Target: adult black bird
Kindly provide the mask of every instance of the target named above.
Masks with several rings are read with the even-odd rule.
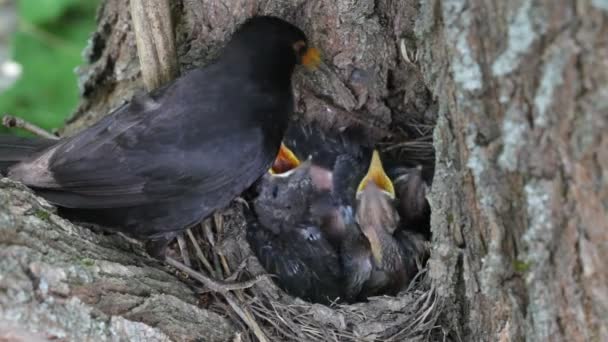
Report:
[[[77,220],[95,223],[139,237],[161,242],[154,245],[162,247],[180,231],[199,222],[216,210],[225,206],[269,169],[279,149],[293,106],[291,79],[296,64],[313,66],[319,62],[318,51],[309,47],[305,34],[292,24],[275,17],[260,16],[251,18],[239,27],[215,63],[200,69],[192,70],[173,82],[147,95],[136,97],[95,124],[72,137],[63,139],[41,152],[8,168],[8,176],[25,184],[63,210],[59,212]],[[16,155],[4,156],[0,160],[19,161]],[[4,137],[0,144],[6,147],[12,141]],[[156,253],[164,255],[164,248],[160,248]]]

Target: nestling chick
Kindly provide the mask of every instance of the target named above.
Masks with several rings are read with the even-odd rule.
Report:
[[[277,160],[269,174],[265,176],[258,186],[259,195],[253,200],[254,213],[248,217],[247,238],[252,250],[268,273],[275,275],[277,284],[289,294],[313,302],[328,303],[342,296],[342,272],[337,251],[332,245],[321,227],[321,218],[310,211],[311,207],[320,208],[317,202],[328,203],[325,198],[329,196],[330,190],[327,185],[331,183],[331,173],[312,164],[310,160],[301,163],[290,150],[283,146]]]

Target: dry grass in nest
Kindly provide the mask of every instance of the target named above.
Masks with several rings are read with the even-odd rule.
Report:
[[[335,303],[329,306],[311,303],[292,297],[281,290],[268,278],[240,284],[249,288],[216,293],[217,300],[207,307],[223,315],[230,315],[242,329],[239,339],[243,341],[401,341],[409,340],[416,341],[429,340],[441,332],[437,324],[443,306],[442,301],[423,270],[405,291],[394,297],[385,296],[370,298],[368,302],[357,303],[351,305]],[[222,229],[229,229],[228,238],[237,238],[227,244],[232,248],[244,242],[244,228],[237,214],[234,221],[225,221],[226,225]],[[263,270],[255,258],[251,258],[251,253],[248,246],[242,246],[242,258],[239,263],[234,260],[226,260],[226,264],[246,264],[249,273],[263,274]],[[205,259],[215,259],[221,264],[221,257],[213,258],[209,243],[199,247],[194,247],[201,242],[195,240],[196,244],[188,244],[195,250],[199,248],[204,251]],[[234,255],[233,251],[223,250],[220,255]],[[238,278],[253,279],[252,274],[245,276],[241,274]],[[231,283],[237,278],[232,273],[228,278]],[[207,261],[212,265],[214,261]]]
[[[416,284],[395,297],[373,297],[368,302],[349,305],[337,304],[329,306],[308,303],[298,299],[292,300],[277,300],[266,294],[266,290],[253,289],[254,296],[250,305],[254,314],[267,328],[268,333],[273,336],[273,340],[290,341],[382,341],[429,340],[437,326],[436,324],[443,304],[424,276]]]

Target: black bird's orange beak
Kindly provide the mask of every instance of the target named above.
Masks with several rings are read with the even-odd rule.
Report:
[[[291,150],[283,144],[282,142],[277,156],[269,172],[274,175],[281,174],[296,168],[300,165],[300,161]]]
[[[307,48],[307,49],[303,56],[302,57],[302,64],[308,68],[311,69],[315,69],[319,66],[321,59],[319,50],[315,48]]]
[[[377,150],[374,150],[368,171],[359,184],[357,188],[357,197],[361,194],[369,182],[373,182],[382,190],[386,193],[393,199],[395,198],[395,192],[394,187],[392,182],[385,172]]]
[[[299,57],[299,62],[303,65],[310,69],[316,69],[321,62],[320,53],[318,49],[307,46],[306,42],[302,40],[295,42],[293,46],[295,52]]]

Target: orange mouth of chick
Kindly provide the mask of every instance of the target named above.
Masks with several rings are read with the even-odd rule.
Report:
[[[378,151],[374,150],[369,168],[367,173],[360,183],[357,189],[357,194],[361,194],[369,182],[372,182],[389,195],[391,198],[395,199],[395,192],[393,184],[389,177],[385,173]]]
[[[291,150],[282,143],[281,144],[279,151],[272,166],[269,171],[272,175],[282,174],[289,171],[294,169],[300,165],[300,161]]]

